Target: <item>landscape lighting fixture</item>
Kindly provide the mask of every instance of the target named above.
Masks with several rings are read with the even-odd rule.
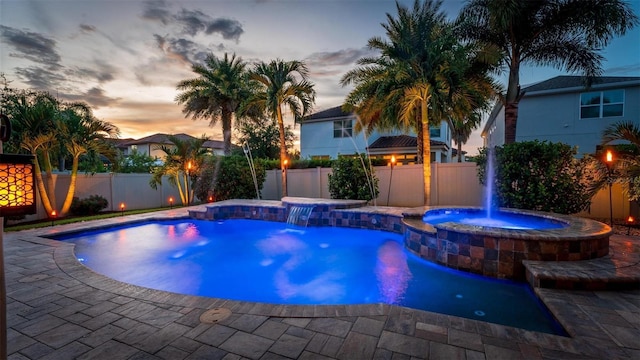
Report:
[[[0,217],[32,214],[36,214],[35,175],[34,167],[35,165],[35,155],[0,154]]]

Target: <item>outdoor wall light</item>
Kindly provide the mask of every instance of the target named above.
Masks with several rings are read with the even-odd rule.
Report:
[[[35,165],[35,156],[31,155],[0,154],[0,217],[32,214],[36,214],[35,175],[34,167]]]

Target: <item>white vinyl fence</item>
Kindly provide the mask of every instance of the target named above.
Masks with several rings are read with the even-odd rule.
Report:
[[[169,197],[173,197],[176,205],[180,203],[178,191],[169,184],[166,177],[156,191],[149,186],[150,174],[99,173],[92,175],[79,174],[77,181],[76,197],[85,198],[91,195],[101,195],[109,201],[108,211],[118,211],[120,204],[124,203],[126,209],[139,209],[169,206]],[[433,163],[431,182],[431,206],[481,206],[484,202],[484,190],[478,180],[476,163]],[[375,167],[374,171],[378,179],[379,195],[375,202],[377,206],[422,207],[424,199],[422,165],[403,165],[392,168],[388,166]],[[314,168],[310,169],[287,169],[288,189],[288,196],[316,198],[330,198],[328,187],[328,176],[331,168]],[[580,215],[596,218],[609,219],[609,196],[608,189],[604,189],[594,197],[590,209]],[[268,170],[261,197],[268,200],[279,200],[281,196],[281,170]],[[625,219],[630,213],[630,204],[623,193],[620,184],[614,184],[612,194],[614,218]],[[62,204],[68,188],[70,174],[54,174],[53,179],[56,185],[56,199],[58,206]],[[36,215],[27,216],[27,220],[43,219],[48,217],[41,205]]]

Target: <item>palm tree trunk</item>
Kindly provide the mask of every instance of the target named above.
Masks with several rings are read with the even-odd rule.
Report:
[[[458,138],[457,145],[457,153],[458,151],[457,158],[457,162],[460,163],[462,162],[462,141],[459,139]]]
[[[505,99],[505,144],[515,143],[516,139],[517,122],[519,101],[521,97],[519,85],[519,64],[516,63],[516,60],[513,60],[511,70],[510,68],[507,92]]]
[[[423,144],[423,170],[424,192],[424,205],[430,205],[430,201],[431,179],[431,167],[430,144],[429,122],[428,115],[428,98],[424,97],[422,101],[421,108],[421,124]]]
[[[180,172],[179,172],[175,174],[176,182],[176,186],[178,190],[179,194],[181,198],[181,201],[183,205],[186,205],[187,202],[183,192],[181,183],[180,178]]]
[[[77,180],[78,167],[79,159],[79,155],[73,157],[72,164],[72,168],[71,172],[70,183],[65,200],[60,211],[60,217],[66,216],[70,209],[73,199],[75,192]]]
[[[49,199],[50,204],[52,209],[56,209],[57,205],[55,193],[55,186],[52,174],[52,167],[48,151],[44,149],[43,153],[44,169],[47,176],[46,188]]]
[[[423,156],[424,145],[423,132],[424,134],[423,128],[421,122],[420,115],[416,114],[416,122],[418,126],[416,126],[417,130],[417,154],[416,163],[419,164],[423,164],[424,161]]]
[[[231,155],[231,138],[232,132],[231,128],[232,118],[232,113],[228,109],[224,108],[221,115],[223,134],[224,150],[224,155],[227,156]]]
[[[45,187],[41,169],[39,163],[37,156],[36,155],[35,162],[35,167],[34,165],[37,186],[43,206],[48,216],[51,214],[53,210]]]
[[[286,151],[285,132],[284,128],[282,111],[280,105],[278,105],[277,110],[277,118],[279,131],[280,147],[281,174],[282,178],[282,197],[287,197],[287,181],[285,159],[286,161]]]

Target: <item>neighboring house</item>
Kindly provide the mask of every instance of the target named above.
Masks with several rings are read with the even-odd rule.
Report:
[[[300,137],[301,159],[333,159],[341,155],[349,155],[368,152],[372,158],[390,159],[393,154],[399,163],[408,164],[415,163],[417,155],[417,140],[415,134],[406,134],[399,131],[386,132],[382,133],[374,130],[370,135],[365,136],[364,132],[356,134],[354,130],[357,119],[355,114],[342,112],[340,105],[313,114],[305,118],[301,124]],[[451,139],[451,130],[444,120],[438,127],[433,126],[430,130],[431,140],[431,162],[451,162],[452,158]]]
[[[597,77],[590,88],[585,88],[582,76],[558,76],[542,82],[528,86],[522,89],[525,93],[519,104],[516,134],[516,141],[545,140],[552,142],[562,142],[578,148],[578,154],[595,153],[597,145],[601,143],[603,130],[609,125],[623,121],[632,121],[640,125],[640,77]],[[504,107],[499,102],[494,108],[482,132],[485,146],[491,147],[504,144]]]
[[[172,147],[173,143],[169,141],[167,134],[158,133],[140,139],[127,142],[120,146],[127,146],[123,154],[125,155],[130,154],[134,149],[140,154],[145,154],[158,159],[163,159],[166,154],[159,148],[164,145],[165,146]],[[203,148],[206,148],[212,155],[223,155],[224,147],[224,142],[217,140],[208,140],[203,144]],[[188,141],[198,139],[194,137],[186,134],[177,134],[172,136],[174,136],[183,141]]]

